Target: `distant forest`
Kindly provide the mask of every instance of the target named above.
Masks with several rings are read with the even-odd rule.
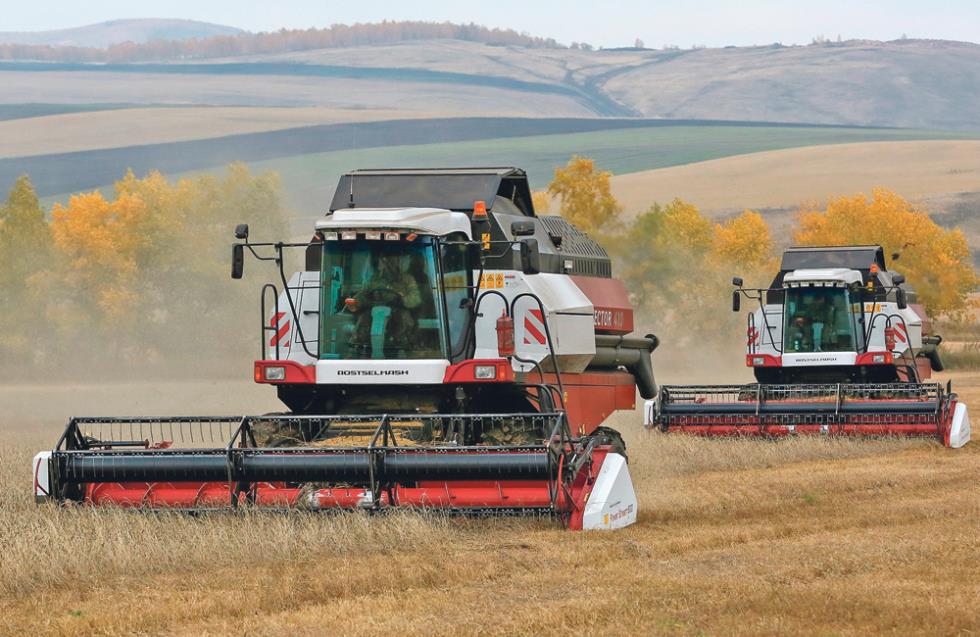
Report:
[[[155,40],[141,44],[126,42],[103,48],[67,46],[0,44],[0,60],[30,60],[34,61],[114,63],[196,59],[279,53],[363,45],[374,45],[416,40],[450,39],[504,46],[517,46],[533,48],[564,48],[553,39],[535,37],[509,29],[490,28],[474,24],[439,23],[416,21],[386,21],[372,24],[336,25],[321,29],[292,30],[177,40]]]

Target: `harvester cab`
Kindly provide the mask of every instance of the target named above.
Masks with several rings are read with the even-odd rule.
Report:
[[[768,289],[746,289],[740,286],[736,292],[758,302],[758,307],[748,316],[746,361],[760,383],[840,382],[869,383],[921,382],[943,368],[937,347],[942,338],[932,333],[931,322],[902,274],[886,269],[883,250],[879,245],[849,247],[793,247],[784,253],[780,270]]]
[[[189,450],[167,433],[176,420],[132,421],[141,433],[118,439],[125,425],[114,419],[73,419],[56,450],[35,464],[36,476],[49,476],[38,494],[90,503],[141,504],[205,508],[217,503],[328,508],[415,506],[466,513],[503,512],[555,515],[574,528],[617,528],[635,522],[637,507],[621,436],[602,424],[613,411],[633,408],[637,386],[645,399],[657,395],[650,359],[657,338],[631,336],[634,316],[623,284],[611,277],[610,258],[598,244],[559,217],[535,216],[526,174],[517,168],[358,170],[342,176],[328,213],[316,223],[312,240],[298,243],[251,242],[247,227],[236,228],[231,276],[241,279],[246,255],[274,264],[278,277],[261,289],[262,355],[254,364],[254,381],[273,386],[290,413],[219,421],[191,420],[190,431],[230,429],[221,447]],[[286,276],[285,253],[300,249],[305,268]]]
[[[843,247],[791,247],[784,252],[780,269],[769,288],[762,289],[744,288],[741,278],[734,278],[733,309],[738,312],[743,298],[758,304],[748,317],[746,362],[759,384],[715,386],[666,386],[646,405],[646,425],[709,435],[740,434],[778,435],[801,432],[922,435],[939,437],[947,446],[960,447],[970,439],[970,425],[966,407],[949,388],[928,381],[932,372],[944,369],[937,349],[942,337],[933,333],[929,318],[902,274],[887,269],[881,246],[851,246]]]

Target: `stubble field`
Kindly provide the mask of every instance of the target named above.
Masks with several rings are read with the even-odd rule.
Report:
[[[265,388],[224,382],[0,388],[0,608],[0,634],[355,635],[663,634],[667,635],[738,634],[973,634],[980,630],[980,513],[980,445],[952,451],[928,441],[820,439],[704,440],[642,432],[639,413],[620,415],[613,424],[626,434],[641,510],[638,524],[620,533],[572,533],[540,521],[470,521],[411,514],[385,516],[296,514],[195,517],[35,507],[30,494],[29,461],[35,450],[52,446],[68,413],[223,413],[276,408]],[[958,375],[955,381],[968,402],[980,397],[980,375]]]

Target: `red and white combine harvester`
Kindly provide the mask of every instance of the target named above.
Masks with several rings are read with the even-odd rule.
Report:
[[[936,438],[948,447],[959,448],[970,440],[970,424],[966,406],[949,387],[928,381],[932,371],[943,370],[937,348],[942,338],[933,334],[929,320],[903,275],[886,269],[883,251],[878,245],[844,247],[793,247],[784,252],[781,269],[768,289],[745,289],[740,278],[734,279],[733,310],[738,311],[743,296],[760,304],[748,318],[746,363],[754,372],[758,384],[706,386],[662,386],[656,398],[645,403],[645,425],[668,431],[676,430],[703,435],[780,435],[803,433],[925,436]]]
[[[231,275],[240,279],[246,252],[275,265],[279,280],[262,288],[262,358],[254,363],[255,382],[273,385],[290,413],[247,417],[73,418],[54,450],[38,454],[33,465],[38,499],[129,507],[204,509],[251,507],[381,510],[404,506],[471,514],[539,514],[555,516],[575,529],[620,528],[636,521],[637,505],[621,436],[601,424],[616,410],[634,408],[636,387],[645,399],[657,394],[650,359],[656,338],[631,336],[634,315],[622,283],[611,277],[610,258],[600,246],[558,216],[535,216],[526,174],[518,169],[362,170],[343,175],[328,214],[318,222],[309,243],[249,243],[247,226],[237,228]],[[286,277],[284,253],[291,249],[304,251],[305,269]]]

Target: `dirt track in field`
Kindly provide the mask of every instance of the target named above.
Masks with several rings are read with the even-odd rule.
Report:
[[[79,634],[437,635],[582,634],[815,634],[973,634],[980,631],[980,444],[949,451],[930,441],[790,439],[774,442],[694,439],[641,432],[638,413],[618,416],[614,425],[626,433],[641,510],[639,524],[620,533],[570,533],[541,522],[448,520],[408,514],[383,517],[295,515],[218,516],[198,518],[36,508],[30,497],[27,466],[35,449],[52,446],[67,413],[116,413],[268,411],[277,407],[265,388],[235,383],[0,388],[0,534],[5,548],[0,561],[0,634],[70,635]],[[953,380],[965,399],[980,405],[980,374],[963,374]]]

